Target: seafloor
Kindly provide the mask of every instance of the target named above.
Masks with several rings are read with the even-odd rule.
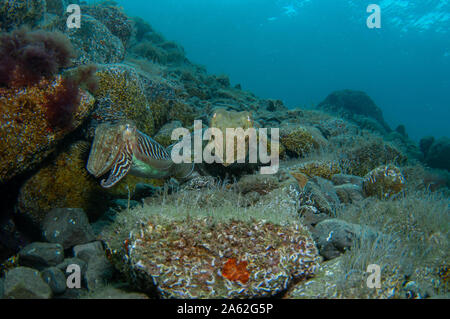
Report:
[[[248,298],[265,297],[290,298],[448,298],[450,149],[450,138],[425,137],[418,143],[409,139],[404,125],[393,129],[385,122],[380,108],[363,92],[344,90],[333,92],[314,108],[287,109],[282,101],[261,99],[237,85],[232,86],[227,75],[211,75],[201,66],[188,61],[181,45],[167,40],[142,19],[129,17],[110,0],[98,5],[81,5],[81,28],[67,28],[64,0],[17,1],[0,1],[0,188],[2,195],[2,209],[0,213],[0,298]],[[128,174],[113,187],[106,188],[86,168],[93,140],[102,124],[115,127],[126,121],[165,147],[172,144],[171,133],[175,127],[192,129],[195,120],[202,120],[204,127],[233,128],[279,128],[280,169],[274,175],[259,174],[260,164],[198,164],[190,178],[179,180],[173,178],[151,179]],[[123,140],[106,135],[108,143],[98,144],[108,150],[123,148]]]

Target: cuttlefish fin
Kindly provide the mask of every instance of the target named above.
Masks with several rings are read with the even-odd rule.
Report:
[[[116,161],[114,162],[109,175],[107,179],[101,181],[101,186],[105,188],[111,188],[120,181],[123,177],[127,175],[132,165],[133,155],[131,147],[129,143],[125,143],[123,148],[118,155]]]

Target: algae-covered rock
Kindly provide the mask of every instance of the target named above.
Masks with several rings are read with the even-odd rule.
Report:
[[[81,141],[73,144],[65,151],[59,154],[52,163],[41,169],[34,175],[24,183],[20,190],[18,200],[18,211],[32,226],[38,229],[42,228],[42,222],[49,211],[54,208],[69,207],[82,208],[92,220],[101,215],[107,207],[107,194],[85,168],[86,164],[86,155],[89,151],[89,143]]]
[[[102,238],[107,244],[112,261],[120,271],[124,273],[133,286],[150,294],[156,294],[164,298],[235,298],[270,297],[282,292],[294,281],[304,279],[313,274],[317,265],[317,251],[307,231],[298,223],[285,223],[285,225],[270,221],[259,221],[248,217],[234,218],[223,216],[230,213],[230,207],[223,204],[227,208],[219,208],[222,214],[216,215],[208,209],[200,213],[198,208],[190,213],[180,213],[178,209],[170,209],[163,206],[149,207],[133,211],[125,217],[122,213],[115,223],[102,233]],[[259,210],[254,209],[248,214],[256,214]]]
[[[346,173],[363,177],[368,173],[381,165],[387,165],[391,164],[396,165],[402,165],[406,163],[408,159],[403,153],[394,146],[380,139],[369,138],[366,140],[361,140],[361,142],[349,149],[344,151],[344,156],[340,164],[345,168]]]
[[[105,25],[112,34],[120,39],[126,48],[128,44],[133,30],[132,25],[128,18],[120,8],[116,6],[108,5],[96,5],[94,6],[90,5],[86,5],[81,7],[81,11],[85,14],[89,15],[93,17]]]
[[[108,99],[110,104],[96,110],[94,116],[99,121],[114,121],[126,119],[134,121],[139,130],[151,136],[155,133],[154,117],[151,110],[149,103],[145,94],[144,85],[136,69],[130,66],[119,64],[105,66],[99,69],[96,75],[98,79],[98,89],[96,92],[96,99]]]
[[[300,193],[299,197],[301,206],[305,205],[314,207],[317,209],[317,213],[322,213],[327,215],[332,216],[340,202],[335,190],[331,182],[325,179],[319,177],[315,177],[308,181],[303,189]]]
[[[285,148],[289,155],[296,157],[303,157],[315,149],[318,149],[327,145],[327,141],[326,140],[318,129],[312,127],[308,127],[290,124],[280,126],[280,141],[281,145]]]
[[[426,153],[426,163],[430,166],[434,168],[443,169],[450,171],[450,138],[446,137],[441,137],[443,138],[438,139],[428,147],[428,151]]]
[[[386,166],[382,166],[375,169],[366,175],[363,182],[363,189],[365,196],[376,196],[382,199],[391,197],[391,196],[399,193],[405,188],[406,181],[402,174],[401,170],[397,167],[390,165]]]
[[[39,22],[43,19],[46,8],[46,0],[35,0],[31,1],[27,0],[4,0],[0,2],[0,31],[9,31],[24,25],[31,27],[37,26]]]
[[[78,57],[75,61],[77,64],[100,63],[98,64],[109,63],[117,63],[123,61],[125,54],[125,49],[121,40],[110,32],[110,30],[103,24],[91,16],[90,15],[82,14],[81,19],[81,28],[67,28],[65,24],[65,18],[62,19],[62,31],[65,32],[74,47]]]
[[[362,116],[376,120],[379,124],[382,130],[385,131],[390,132],[391,130],[384,120],[382,111],[366,93],[360,91],[346,90],[336,91],[327,96],[325,100],[318,105],[319,108],[335,113],[347,118],[355,120],[355,117]]]
[[[35,85],[24,88],[0,88],[0,152],[2,160],[0,162],[0,183],[5,182],[18,175],[34,168],[53,152],[58,143],[69,133],[81,125],[94,106],[94,99],[90,94],[80,90],[80,102],[73,117],[71,125],[64,127],[55,127],[50,122],[48,104],[51,99],[65,89],[62,78],[58,76],[54,81],[43,80]]]
[[[309,161],[301,164],[292,169],[292,173],[302,173],[311,178],[316,176],[330,180],[333,175],[341,173],[341,170],[337,162],[320,160],[315,160],[313,161]]]

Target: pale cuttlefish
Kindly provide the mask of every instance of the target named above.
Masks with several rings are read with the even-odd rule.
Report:
[[[107,188],[113,187],[116,184],[128,174],[149,178],[165,178],[172,177],[180,181],[188,180],[193,173],[194,169],[194,163],[187,163],[175,164],[172,160],[168,150],[147,135],[139,131],[132,122],[127,122],[115,124],[103,123],[96,128],[94,140],[91,149],[87,165],[87,170],[93,175],[98,178],[109,172],[108,179],[103,179],[100,183],[102,187]]]

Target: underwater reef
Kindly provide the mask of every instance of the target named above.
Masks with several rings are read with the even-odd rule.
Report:
[[[66,28],[65,0],[0,0],[0,188],[4,204],[0,217],[0,298],[62,298],[283,298],[449,298],[450,138],[425,137],[418,143],[410,139],[403,125],[393,129],[386,124],[381,110],[366,93],[349,89],[333,91],[313,109],[298,107],[290,110],[279,100],[263,99],[231,83],[227,75],[210,75],[205,68],[190,61],[179,44],[169,41],[141,18],[130,17],[110,0],[94,5],[79,1],[83,21],[80,29]],[[201,163],[178,180],[160,172],[178,169],[164,153],[173,145],[172,130],[183,127],[194,133],[194,120],[202,120],[201,132],[209,128],[252,128],[259,132],[264,128],[279,128],[279,143],[266,139],[267,150],[279,149],[280,169],[271,175],[260,175],[261,163]],[[103,153],[93,155],[92,144],[105,124],[123,129],[115,136],[108,136]],[[382,272],[380,288],[369,288],[367,267],[378,264]],[[81,288],[67,288],[68,267],[74,265],[80,269]],[[107,168],[121,180],[110,188],[103,188],[100,182]],[[89,160],[96,164],[108,164],[98,179],[86,169]],[[145,162],[159,154],[164,161]],[[245,160],[236,149],[232,148],[236,159]]]

